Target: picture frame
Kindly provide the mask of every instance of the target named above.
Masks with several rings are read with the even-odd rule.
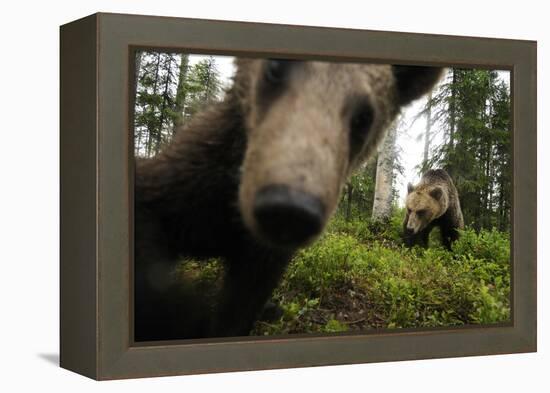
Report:
[[[532,41],[296,26],[103,13],[97,14],[60,26],[60,178],[61,239],[60,250],[60,366],[98,380],[375,362],[530,352],[536,351],[536,205],[537,183],[536,148],[536,42]],[[137,344],[132,339],[133,216],[133,153],[131,140],[133,53],[140,48],[188,52],[198,54],[249,55],[396,64],[496,68],[511,71],[513,142],[512,248],[511,323],[494,326],[470,326],[449,328],[384,330],[357,334],[297,335],[281,337],[246,337]]]

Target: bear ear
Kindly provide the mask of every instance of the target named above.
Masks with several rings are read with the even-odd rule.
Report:
[[[409,194],[414,191],[414,188],[413,184],[409,182],[407,186],[407,193]]]
[[[429,192],[430,196],[434,198],[435,200],[439,201],[442,195],[442,190],[440,187],[436,187]]]
[[[396,82],[398,100],[398,104],[401,106],[406,105],[430,91],[439,80],[443,72],[443,68],[439,67],[417,66],[407,66],[393,65],[392,69]]]

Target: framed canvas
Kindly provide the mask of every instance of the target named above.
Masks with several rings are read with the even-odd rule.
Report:
[[[536,350],[536,42],[527,41],[98,13],[60,27],[61,71],[61,219],[60,362],[63,367],[97,380],[528,352]]]

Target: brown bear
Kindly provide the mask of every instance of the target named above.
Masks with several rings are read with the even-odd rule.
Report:
[[[435,226],[439,227],[443,244],[449,251],[453,242],[459,238],[458,229],[464,229],[464,222],[457,190],[451,178],[445,170],[440,169],[426,171],[417,186],[408,183],[408,194],[406,198],[406,214],[403,226],[405,244],[409,247],[416,245],[428,247],[430,233]]]
[[[402,107],[430,90],[443,70],[435,67],[337,63],[274,59],[241,59],[236,60],[237,72],[222,102],[213,103],[176,134],[173,142],[154,158],[135,161],[135,194],[134,339],[140,341],[247,335],[276,287],[294,253],[319,235],[336,207],[342,188],[351,172],[374,152],[386,129]],[[173,269],[183,257],[202,258],[221,257],[224,269],[223,283],[214,305],[177,279]]]

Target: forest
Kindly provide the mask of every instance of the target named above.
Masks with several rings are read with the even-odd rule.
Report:
[[[257,321],[253,334],[270,335],[296,333],[326,333],[386,328],[411,328],[503,323],[510,319],[510,285],[511,139],[509,74],[495,70],[448,68],[440,83],[420,105],[406,109],[392,126],[374,158],[356,171],[344,188],[338,209],[321,238],[295,256],[273,298],[284,312],[274,320]],[[231,84],[230,76],[217,57],[143,51],[136,54],[134,129],[134,150],[136,157],[153,157],[170,141],[175,132],[185,132],[185,125],[194,114],[209,103],[223,99],[224,92]],[[440,245],[436,231],[432,232],[429,249],[403,247],[402,235],[404,187],[399,180],[414,181],[427,169],[443,168],[449,173],[457,188],[465,222],[460,238],[449,252]],[[178,273],[192,277],[198,288],[206,292],[218,289],[222,266],[215,260],[202,262],[183,260]],[[406,138],[412,138],[421,149],[408,148]]]

